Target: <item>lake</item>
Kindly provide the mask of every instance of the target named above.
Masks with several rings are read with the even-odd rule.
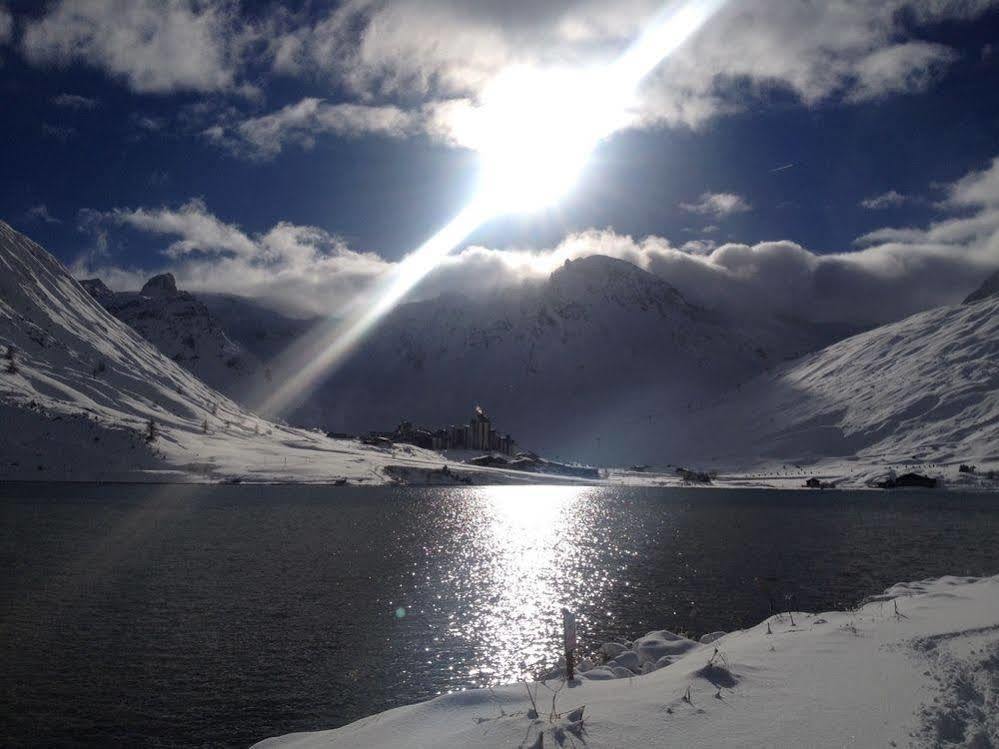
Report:
[[[946,574],[978,575],[999,573],[999,496],[931,492],[831,492],[567,487],[367,488],[279,486],[0,485],[0,645],[3,685],[0,695],[0,745],[81,745],[244,746],[271,735],[339,726],[368,714],[463,688],[507,682],[552,666],[559,652],[560,607],[577,611],[582,649],[662,627],[695,635],[754,624],[769,614],[771,605],[816,611],[848,607],[896,582]]]

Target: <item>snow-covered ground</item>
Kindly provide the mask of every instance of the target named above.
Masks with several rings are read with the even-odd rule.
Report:
[[[618,665],[585,671],[576,685],[566,686],[560,679],[449,694],[424,703],[387,711],[332,731],[297,734],[261,741],[258,749],[331,747],[400,748],[474,747],[512,749],[519,747],[704,747],[961,747],[983,749],[999,745],[999,578],[949,578],[896,585],[853,611],[779,614],[750,629],[700,638],[704,643],[663,631],[604,649]]]

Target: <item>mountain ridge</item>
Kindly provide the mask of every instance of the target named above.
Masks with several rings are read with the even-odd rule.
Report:
[[[401,469],[414,482],[440,475],[440,455],[408,446],[381,450],[262,419],[201,381],[99,305],[86,288],[72,278],[67,269],[41,247],[0,220],[0,412],[6,429],[0,430],[0,476],[7,480],[196,481],[212,480],[396,482]],[[488,470],[469,468],[470,472],[503,481],[504,477]]]

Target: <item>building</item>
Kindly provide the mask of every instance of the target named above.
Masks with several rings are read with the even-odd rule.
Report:
[[[469,428],[471,434],[469,448],[480,450],[492,450],[491,438],[494,432],[491,428],[491,424],[490,420],[481,407],[477,405],[474,413],[469,423]]]
[[[488,416],[481,406],[477,406],[468,424],[454,425],[445,428],[429,429],[414,426],[410,421],[402,421],[393,434],[392,439],[397,442],[413,444],[435,450],[459,449],[464,450],[477,450],[489,452],[498,452],[509,455],[516,454],[517,444],[509,434],[503,436],[494,429]]]

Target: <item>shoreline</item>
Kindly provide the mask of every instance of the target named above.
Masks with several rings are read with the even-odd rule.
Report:
[[[790,612],[774,615],[752,627],[724,634],[713,633],[699,643],[661,630],[621,645],[615,659],[640,666],[654,656],[666,662],[640,676],[621,665],[596,667],[568,686],[557,680],[457,692],[376,714],[332,730],[291,734],[260,740],[253,749],[311,749],[315,747],[481,747],[485,749],[552,746],[651,747],[670,742],[694,749],[722,746],[936,746],[941,740],[956,747],[992,747],[999,739],[999,695],[992,686],[999,673],[999,575],[984,578],[946,577],[896,584],[847,611]]]
[[[404,481],[330,478],[304,479],[251,479],[233,477],[211,480],[194,477],[165,480],[159,476],[129,476],[118,479],[0,477],[0,486],[23,485],[140,486],[288,486],[344,488],[379,488],[394,487],[427,488],[549,485],[608,488],[621,487],[636,488],[747,491],[799,491],[813,493],[859,492],[888,493],[894,492],[999,494],[999,480],[976,482],[954,482],[941,479],[938,487],[898,487],[887,489],[860,482],[843,481],[832,487],[817,488],[805,486],[799,477],[768,476],[731,474],[719,476],[711,483],[685,482],[669,474],[646,473],[639,477],[617,474],[604,479],[573,478],[560,475],[510,472],[499,473],[496,469],[476,469],[466,472],[465,467],[449,464],[456,476],[471,479],[444,482],[432,481]],[[437,473],[441,469],[420,469]],[[816,474],[816,478],[825,479],[826,475]]]

